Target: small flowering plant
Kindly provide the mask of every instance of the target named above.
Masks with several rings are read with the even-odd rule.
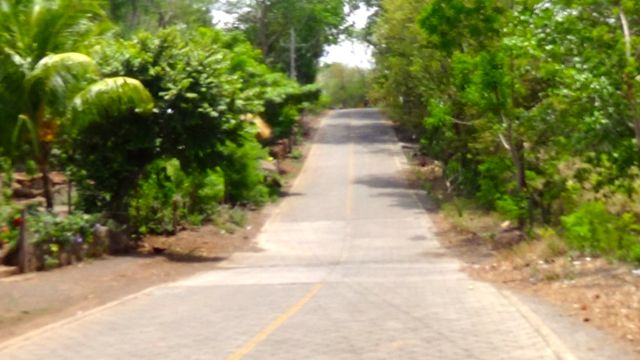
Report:
[[[79,213],[66,216],[58,216],[47,212],[43,212],[31,217],[29,227],[34,235],[34,243],[56,243],[63,247],[75,244],[82,244],[89,240],[91,236],[92,230],[96,222],[96,216]]]
[[[13,248],[16,244],[19,234],[20,227],[22,223],[22,219],[20,213],[16,207],[9,205],[0,205],[0,254],[7,253],[9,249]]]
[[[72,214],[67,216],[59,216],[46,212],[32,214],[29,219],[29,228],[34,237],[32,241],[41,251],[45,258],[45,263],[50,264],[46,267],[55,267],[61,253],[68,252],[66,253],[82,254],[86,250],[87,246],[92,240],[92,230],[97,221],[97,217],[81,213]]]

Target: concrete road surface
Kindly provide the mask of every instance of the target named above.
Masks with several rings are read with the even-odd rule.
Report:
[[[258,245],[265,251],[239,254],[223,264],[222,268],[175,283],[154,288],[119,302],[6,344],[0,351],[0,359],[208,359],[435,359],[525,359],[626,358],[627,353],[598,349],[580,355],[571,333],[559,334],[544,324],[563,320],[548,321],[532,312],[512,295],[468,278],[460,269],[460,264],[438,244],[429,219],[413,192],[407,189],[400,175],[403,159],[396,138],[388,124],[376,110],[345,110],[331,113],[323,122],[304,169],[293,188],[259,236]]]

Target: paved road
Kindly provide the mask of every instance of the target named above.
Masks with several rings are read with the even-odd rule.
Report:
[[[473,281],[459,270],[460,265],[441,248],[435,238],[432,225],[413,193],[406,188],[399,174],[403,159],[389,125],[373,110],[335,112],[324,120],[305,167],[292,191],[258,237],[258,245],[265,251],[239,254],[223,264],[222,269],[198,275],[180,282],[155,288],[116,304],[18,341],[0,353],[0,359],[295,359],[545,359],[574,358],[560,340],[510,296],[486,284]]]

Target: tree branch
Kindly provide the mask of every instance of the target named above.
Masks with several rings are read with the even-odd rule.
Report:
[[[625,50],[627,59],[632,59],[632,42],[631,33],[628,21],[623,8],[621,4],[620,11],[619,15],[622,25],[624,36],[625,46]]]

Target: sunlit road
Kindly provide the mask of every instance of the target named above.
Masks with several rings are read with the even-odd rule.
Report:
[[[402,155],[389,124],[374,109],[334,112],[324,119],[304,169],[293,188],[258,237],[258,246],[264,251],[237,254],[218,269],[180,282],[155,288],[121,302],[16,342],[0,353],[1,359],[290,359],[294,360],[325,359],[575,359],[559,337],[528,315],[528,310],[510,296],[489,285],[471,280],[460,269],[460,264],[439,246],[426,212],[401,179]]]

